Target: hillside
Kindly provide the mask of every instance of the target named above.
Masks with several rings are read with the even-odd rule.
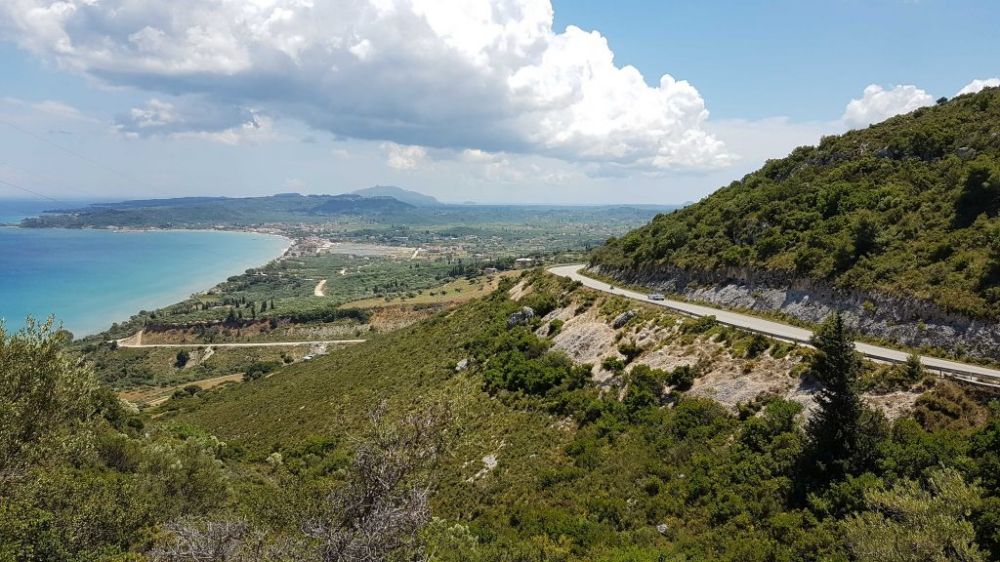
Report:
[[[928,430],[906,416],[896,422],[898,437],[885,437],[882,474],[851,489],[833,487],[810,509],[797,497],[796,458],[803,453],[803,436],[794,421],[817,389],[802,381],[801,353],[703,321],[686,321],[643,307],[622,321],[629,304],[540,275],[454,311],[314,361],[289,367],[269,378],[172,402],[159,418],[166,427],[196,427],[222,438],[256,482],[242,490],[256,500],[247,510],[251,519],[294,526],[293,510],[324,482],[337,480],[356,435],[363,433],[369,411],[384,400],[396,416],[443,407],[449,412],[447,453],[436,465],[431,510],[438,523],[427,532],[436,560],[670,560],[799,559],[817,554],[840,560],[852,551],[840,534],[848,520],[857,517],[856,539],[874,528],[861,523],[864,490],[920,477],[933,464],[979,466],[962,455],[923,454],[936,446],[955,453],[959,434],[943,432],[940,427],[964,428],[984,411],[947,384],[916,387],[907,404]],[[510,318],[525,304],[545,315],[511,327]],[[896,368],[869,371],[868,386],[893,379]],[[884,389],[877,392],[884,404],[900,394]],[[283,459],[278,469],[265,468],[272,458]],[[672,391],[661,396],[660,384],[669,384]],[[949,403],[950,414],[939,413]]]
[[[838,416],[837,425],[859,423],[860,444],[835,471],[817,464],[815,421],[823,409],[816,377],[825,377],[825,356],[719,326],[710,319],[681,319],[654,307],[599,294],[536,271],[506,282],[489,296],[354,347],[281,368],[269,376],[203,391],[193,386],[145,416],[122,408],[97,386],[85,364],[59,355],[60,337],[38,332],[1,338],[0,389],[0,417],[11,430],[0,436],[0,470],[15,468],[17,477],[0,479],[0,550],[11,560],[201,560],[195,552],[233,552],[233,560],[324,560],[342,537],[413,537],[388,549],[428,554],[434,562],[517,560],[644,562],[658,560],[910,560],[878,555],[887,543],[920,559],[998,560],[1000,410],[991,413],[956,386],[901,367],[863,365],[837,351],[844,334],[829,323],[817,345],[857,377],[865,402],[885,412],[890,420],[865,407],[860,418]],[[394,509],[391,521],[343,510],[345,495],[371,482],[375,509]],[[396,469],[405,471],[404,485],[384,494],[377,483],[395,480]],[[340,521],[353,525],[329,536],[311,531]],[[41,386],[19,384],[25,373],[44,378]],[[66,447],[50,447],[54,439],[69,435]],[[179,543],[193,550],[177,555]]]
[[[650,224],[609,242],[594,255],[592,265],[622,279],[648,283],[704,300],[746,308],[781,311],[813,322],[834,308],[847,308],[855,326],[877,336],[997,358],[1000,354],[1000,334],[994,326],[1000,312],[1000,88],[967,95],[859,130],[824,138],[817,147],[801,147],[683,210],[657,216]],[[927,324],[927,331],[897,329],[898,324]],[[826,307],[804,303],[803,295]],[[728,294],[705,287],[728,287]]]

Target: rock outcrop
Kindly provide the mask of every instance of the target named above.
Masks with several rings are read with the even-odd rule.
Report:
[[[626,283],[638,284],[694,300],[737,309],[785,313],[806,322],[818,323],[836,310],[841,311],[850,327],[868,336],[899,342],[912,347],[930,346],[975,357],[1000,360],[1000,325],[989,320],[972,318],[948,312],[930,302],[852,290],[839,289],[821,281],[795,278],[785,273],[734,268],[710,272],[695,272],[668,267],[646,269],[611,270],[599,268],[600,273],[612,276]]]

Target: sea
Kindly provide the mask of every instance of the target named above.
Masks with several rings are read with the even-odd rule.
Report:
[[[178,302],[248,269],[260,266],[281,255],[290,242],[282,237],[254,233],[211,231],[128,231],[57,229],[26,229],[13,226],[0,226],[0,316],[8,332],[22,328],[28,315],[43,320],[51,316],[77,337],[98,333],[144,309],[150,310]],[[15,224],[25,217],[36,216],[43,210],[62,207],[51,202],[11,201],[0,200],[0,223]]]

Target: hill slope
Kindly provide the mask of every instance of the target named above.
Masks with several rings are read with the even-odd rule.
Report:
[[[174,401],[157,423],[168,427],[201,428],[221,437],[235,456],[230,466],[240,477],[247,517],[291,529],[311,494],[336,484],[370,410],[383,399],[395,416],[445,403],[452,416],[444,431],[451,441],[437,467],[431,510],[440,523],[428,531],[435,560],[566,560],[644,561],[649,560],[846,559],[847,542],[840,528],[851,512],[865,510],[858,498],[886,482],[918,478],[927,466],[978,466],[957,447],[957,434],[927,433],[911,419],[896,421],[898,430],[884,440],[884,470],[849,489],[831,488],[812,511],[796,498],[796,460],[804,440],[794,421],[801,406],[764,392],[763,399],[746,401],[739,417],[719,403],[697,396],[700,385],[716,385],[730,354],[740,362],[730,375],[741,389],[765,363],[796,363],[781,345],[751,352],[753,337],[699,321],[678,324],[675,317],[642,309],[622,326],[616,320],[628,303],[581,289],[563,281],[540,276],[411,327],[309,362],[289,366],[270,378]],[[604,391],[565,359],[586,349],[617,360]],[[690,390],[661,397],[664,372],[639,369],[643,364],[686,373],[700,372]],[[549,316],[511,327],[508,318],[526,304]],[[770,382],[797,386],[797,375],[770,371]],[[629,351],[625,343],[643,334],[642,347]],[[925,447],[945,447],[940,452],[924,455]],[[469,358],[468,369],[456,369],[456,362]],[[842,509],[840,493],[852,503]],[[695,352],[706,344],[707,358]],[[653,334],[667,338],[660,347]]]
[[[686,209],[656,217],[651,223],[609,243],[595,254],[592,264],[620,278],[656,282],[670,289],[709,300],[751,308],[781,310],[811,321],[824,315],[829,308],[849,308],[857,328],[877,324],[871,333],[916,344],[946,347],[954,337],[969,352],[996,357],[1000,351],[1000,335],[992,324],[1000,315],[1000,91],[995,88],[893,118],[869,128],[823,139],[817,147],[801,147]],[[692,288],[695,284],[749,288],[738,299]],[[890,324],[921,322],[941,328],[925,333],[893,331]],[[825,302],[827,310],[812,311],[800,300],[803,294]],[[787,298],[802,306],[796,310],[784,305]]]

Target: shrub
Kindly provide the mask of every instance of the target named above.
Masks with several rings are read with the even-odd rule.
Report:
[[[601,365],[603,369],[617,373],[623,372],[626,364],[621,358],[614,356],[608,356],[603,359]]]
[[[713,316],[705,316],[703,317],[685,320],[680,327],[680,332],[687,334],[699,334],[707,332],[718,324],[717,319]]]
[[[618,345],[618,350],[625,358],[624,360],[626,364],[630,363],[641,354],[644,350],[632,341],[628,341]]]
[[[770,340],[759,334],[754,334],[746,348],[746,357],[752,359],[759,356],[768,350],[771,346]]]
[[[683,365],[676,368],[666,376],[666,382],[677,390],[684,391],[689,390],[693,385],[694,380],[699,376],[698,370],[694,367],[689,365]]]
[[[244,381],[250,381],[258,379],[280,367],[283,363],[276,361],[259,361],[251,364],[250,366],[244,374]]]

